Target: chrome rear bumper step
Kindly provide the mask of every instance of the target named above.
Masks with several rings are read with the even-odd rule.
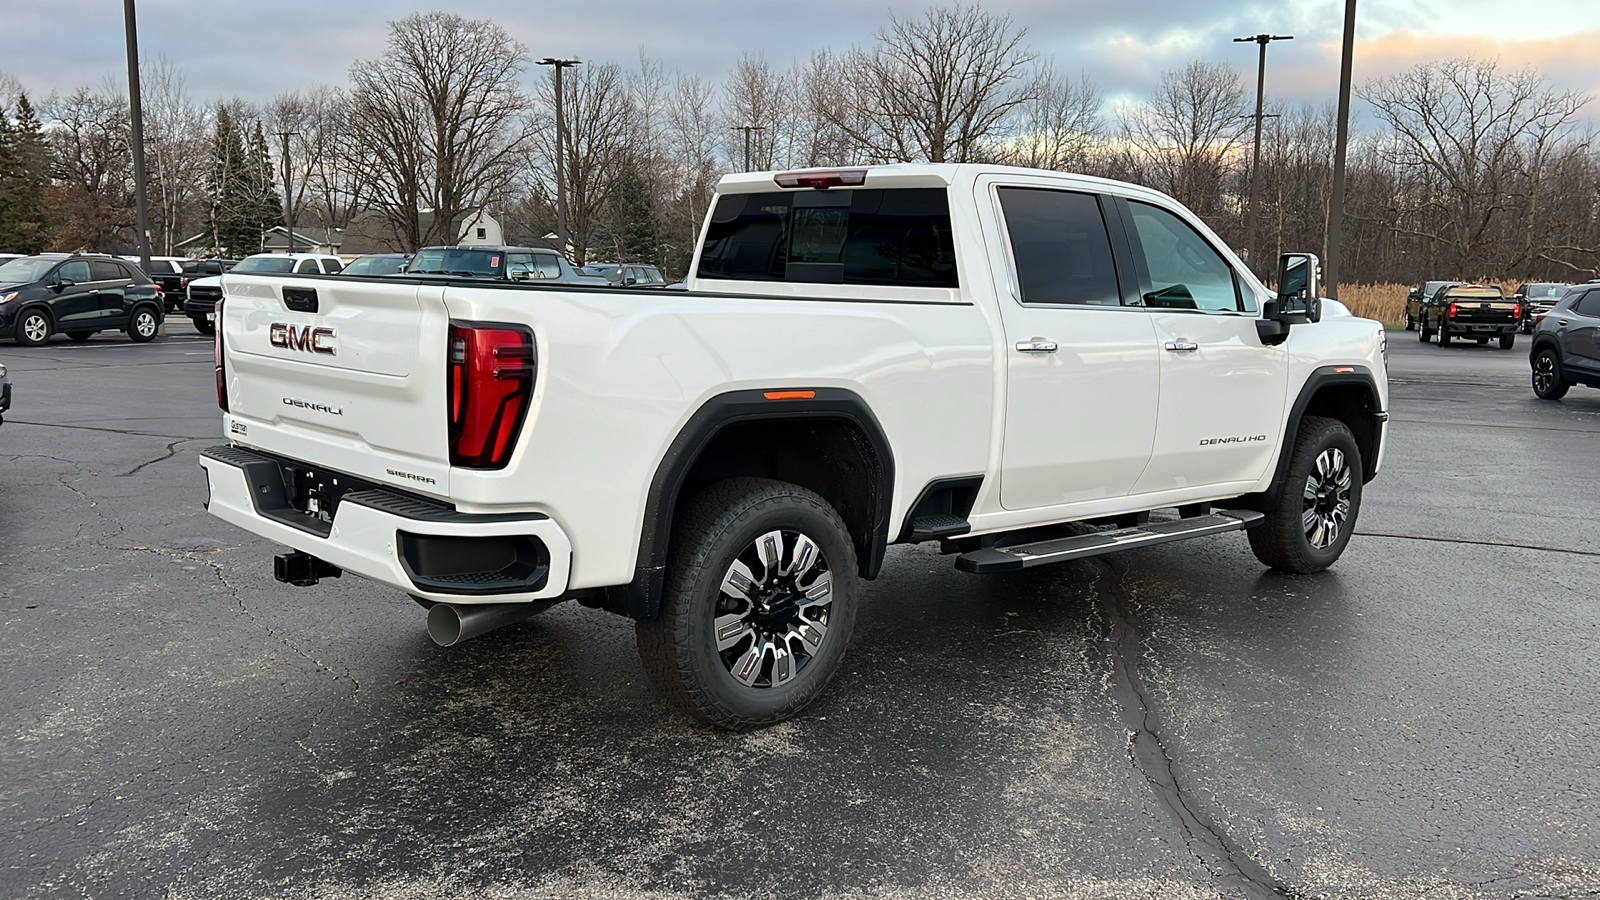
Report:
[[[998,548],[986,548],[962,554],[955,560],[958,570],[976,574],[990,574],[1079,559],[1122,550],[1249,528],[1264,519],[1264,513],[1247,510],[1224,510],[1204,515],[1082,535]]]

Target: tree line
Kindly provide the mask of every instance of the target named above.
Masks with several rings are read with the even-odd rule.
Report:
[[[914,161],[999,163],[1071,171],[1146,184],[1183,201],[1262,270],[1283,250],[1325,251],[1335,127],[1333,106],[1270,103],[1263,133],[1254,248],[1245,248],[1252,102],[1237,68],[1197,61],[1165,71],[1141,100],[1108,104],[1088,73],[1068,74],[1028,45],[1026,29],[1007,16],[959,3],[887,20],[866,46],[818,50],[784,68],[748,50],[720,80],[669,70],[644,55],[627,63],[588,60],[563,74],[563,134],[556,135],[554,82],[501,26],[440,11],[390,21],[385,52],[351,64],[348,84],[287,91],[261,107],[235,99],[201,104],[191,96],[177,67],[159,58],[142,73],[153,253],[167,254],[195,235],[211,251],[252,252],[290,204],[297,230],[317,235],[365,221],[396,251],[455,240],[451,223],[482,210],[498,218],[514,243],[542,239],[555,232],[556,156],[563,153],[570,253],[575,261],[650,262],[682,275],[717,178],[727,172]],[[1506,71],[1496,61],[1461,57],[1366,81],[1357,90],[1370,112],[1353,133],[1346,174],[1343,281],[1372,283],[1451,277],[1570,281],[1600,277],[1600,149],[1581,115],[1590,97],[1554,88],[1536,69]],[[0,76],[0,250],[111,249],[131,245],[133,195],[126,101],[114,83],[31,101]],[[270,135],[288,143],[293,195],[282,197],[283,172]]]

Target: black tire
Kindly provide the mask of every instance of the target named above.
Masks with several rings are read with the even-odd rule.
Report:
[[[147,343],[156,337],[160,323],[160,315],[155,307],[146,305],[135,308],[126,328],[126,333],[131,340],[137,343]]]
[[[1420,343],[1428,343],[1430,336],[1430,332],[1428,331],[1426,314],[1424,313],[1418,318],[1418,327],[1417,329]]]
[[[675,519],[660,617],[636,623],[636,643],[646,672],[667,701],[695,718],[731,730],[750,730],[785,720],[807,706],[831,680],[841,664],[854,623],[858,592],[856,555],[848,530],[834,509],[817,494],[793,484],[761,478],[735,478],[713,484],[686,502]],[[755,592],[724,587],[737,582],[749,583]]]
[[[81,331],[83,332],[72,332],[68,333],[68,337],[73,341],[79,343],[88,342],[97,332]]]
[[[1515,344],[1516,334],[1511,332],[1502,334],[1499,338],[1499,348],[1503,350],[1512,350]]]
[[[215,330],[214,323],[198,317],[191,317],[191,320],[199,333],[209,336],[214,334]]]
[[[1438,335],[1438,347],[1443,348],[1449,346],[1451,342],[1451,337],[1446,323],[1441,321],[1437,329]]]
[[[1537,351],[1531,362],[1533,391],[1538,398],[1552,401],[1559,400],[1567,394],[1570,384],[1563,379],[1558,355],[1554,349],[1547,346]]]
[[[1258,560],[1269,567],[1298,574],[1308,574],[1324,570],[1339,558],[1347,544],[1359,514],[1362,490],[1362,464],[1359,448],[1349,428],[1339,420],[1308,415],[1301,421],[1277,508],[1268,513],[1264,521],[1248,531],[1249,543]]]
[[[54,331],[53,322],[47,312],[37,308],[25,310],[16,321],[14,337],[17,343],[26,346],[39,346],[48,342]]]
[[[1416,322],[1409,310],[1405,315],[1405,330],[1411,331],[1416,329]]]

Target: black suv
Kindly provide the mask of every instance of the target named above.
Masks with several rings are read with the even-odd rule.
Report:
[[[1541,317],[1533,332],[1533,346],[1530,356],[1533,390],[1540,399],[1560,400],[1574,383],[1600,388],[1600,283],[1571,287],[1550,311]]]
[[[164,315],[159,291],[153,281],[136,266],[108,256],[40,254],[10,261],[0,266],[0,335],[11,335],[20,345],[41,346],[55,333],[64,333],[76,341],[85,341],[100,330],[123,329],[136,343],[153,340]]]

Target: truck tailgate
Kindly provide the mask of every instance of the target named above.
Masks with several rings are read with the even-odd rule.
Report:
[[[449,322],[442,287],[352,279],[230,274],[224,279],[225,302],[219,327],[225,351],[229,408],[228,435],[236,443],[387,484],[442,496],[448,495],[449,460],[445,358]]]

